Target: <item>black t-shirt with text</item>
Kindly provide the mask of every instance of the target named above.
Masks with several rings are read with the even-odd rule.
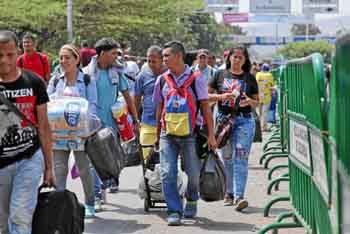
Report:
[[[25,158],[29,158],[40,148],[40,142],[37,129],[33,127],[25,120],[23,120],[14,113],[4,104],[0,102],[0,168],[3,168],[15,162]],[[6,88],[0,91],[8,100],[15,104],[18,109],[33,123],[37,123],[37,119],[36,106],[47,103],[49,100],[44,82],[36,75],[27,71],[22,71],[22,75],[15,81],[8,83],[0,82],[0,86]]]
[[[242,95],[244,91],[248,97],[252,98],[254,94],[258,94],[258,85],[256,80],[254,76],[249,73],[245,73],[238,75],[234,75],[228,70],[218,70],[214,75],[208,82],[208,86],[216,90],[218,94],[231,93],[235,90],[239,91],[241,95],[240,99],[243,99]],[[232,100],[226,100],[224,101],[218,101],[218,108],[219,112],[225,113],[231,113],[234,111],[238,112],[247,113],[251,112],[251,106],[242,107],[238,107],[235,111],[235,106],[237,107],[239,103],[236,103]]]

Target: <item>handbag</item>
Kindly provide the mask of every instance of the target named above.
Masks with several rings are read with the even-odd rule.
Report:
[[[234,118],[231,114],[220,117],[217,121],[217,124],[215,128],[215,136],[218,146],[219,149],[223,147],[227,144],[229,138],[230,138],[234,122]]]

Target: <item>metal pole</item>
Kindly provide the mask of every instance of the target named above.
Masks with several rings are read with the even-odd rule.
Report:
[[[73,41],[73,0],[67,0],[67,27],[68,37],[68,41],[71,42]]]
[[[276,42],[275,40],[275,48],[277,54],[279,40],[279,36],[278,33],[279,35],[279,30],[278,26],[279,26],[280,17],[279,16],[276,22],[276,26],[275,31],[276,35],[275,33],[276,40],[275,38]]]

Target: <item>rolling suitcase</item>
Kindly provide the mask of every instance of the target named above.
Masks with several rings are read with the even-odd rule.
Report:
[[[119,175],[124,165],[125,156],[119,140],[110,128],[102,128],[88,139],[86,143],[85,148],[87,154],[90,160],[101,180],[105,180],[115,178],[119,178]]]

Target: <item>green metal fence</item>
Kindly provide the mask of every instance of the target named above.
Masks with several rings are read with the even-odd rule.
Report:
[[[285,92],[281,101],[285,104],[281,114],[286,113],[286,120],[284,129],[286,129],[286,135],[284,139],[288,142],[289,161],[290,195],[290,199],[294,209],[293,214],[297,221],[296,225],[287,222],[285,226],[281,223],[279,227],[298,227],[298,223],[305,227],[309,233],[326,234],[332,234],[332,228],[330,214],[329,216],[331,165],[328,151],[328,121],[326,109],[326,100],[325,83],[323,69],[323,60],[321,54],[314,54],[306,58],[289,61],[284,69],[280,85],[284,86]],[[269,229],[263,229],[263,233]]]
[[[329,127],[330,154],[332,157],[332,175],[331,210],[330,215],[332,219],[333,233],[336,234],[350,234],[350,143],[350,63],[349,59],[350,51],[350,33],[337,39],[335,56],[332,65],[331,90],[330,106]]]

